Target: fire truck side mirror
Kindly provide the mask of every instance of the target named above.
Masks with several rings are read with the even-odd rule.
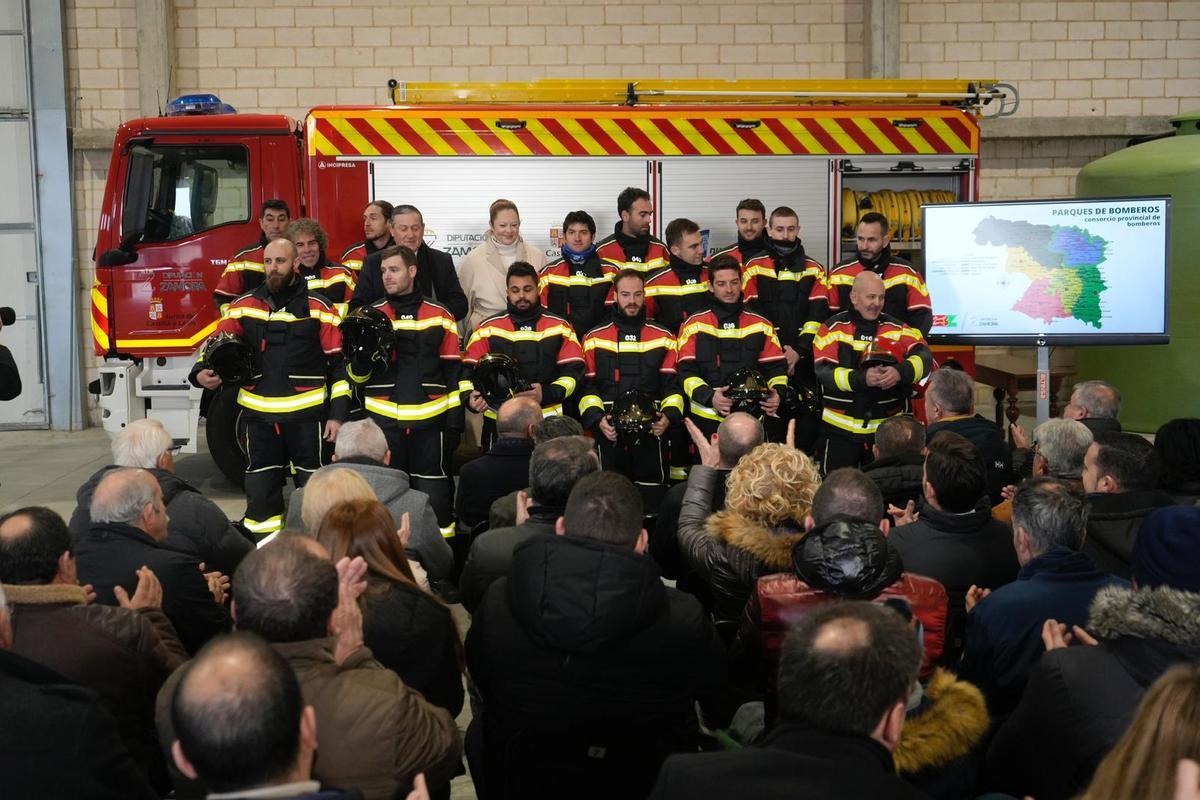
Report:
[[[143,237],[146,229],[153,185],[154,154],[149,150],[141,146],[130,149],[126,185],[126,196],[122,211],[120,250],[132,253],[132,246]]]

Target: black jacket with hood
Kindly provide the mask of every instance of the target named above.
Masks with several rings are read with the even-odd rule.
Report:
[[[632,550],[578,537],[541,535],[521,544],[514,553],[510,576],[493,583],[476,612],[466,643],[467,663],[483,704],[471,726],[483,741],[483,764],[472,763],[472,774],[489,800],[510,797],[645,797],[663,760],[669,753],[696,749],[697,733],[693,701],[714,692],[724,678],[725,654],[714,628],[694,599],[664,586],[653,560]]]
[[[1157,489],[1140,489],[1119,493],[1102,493],[1088,495],[1087,534],[1084,541],[1083,552],[1090,556],[1099,568],[1125,579],[1131,578],[1132,555],[1136,538],[1144,519],[1155,509],[1174,505],[1174,499],[1164,491]]]

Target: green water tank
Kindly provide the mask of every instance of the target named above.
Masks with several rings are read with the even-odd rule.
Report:
[[[1076,180],[1076,195],[1081,198],[1168,195],[1172,198],[1169,279],[1169,346],[1077,347],[1075,357],[1076,369],[1081,379],[1103,378],[1117,386],[1123,393],[1122,423],[1127,430],[1152,433],[1167,420],[1179,417],[1200,417],[1200,248],[1200,110],[1171,119],[1177,135],[1132,146],[1099,159],[1082,168]]]

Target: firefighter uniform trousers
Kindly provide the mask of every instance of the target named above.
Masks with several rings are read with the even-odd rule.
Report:
[[[457,326],[452,314],[445,306],[427,299],[415,290],[404,296],[387,296],[371,305],[391,320],[396,344],[387,370],[370,375],[363,387],[364,406],[368,414],[383,429],[390,451],[390,466],[408,472],[413,488],[428,494],[444,536],[453,535],[452,488],[445,443],[449,431],[462,431],[464,421],[459,395],[470,385],[460,381],[461,363]]]
[[[660,410],[672,424],[667,430],[682,430],[683,398],[679,390],[676,369],[676,339],[667,329],[645,320],[645,312],[634,319],[623,315],[615,308],[609,319],[587,333],[583,342],[587,386],[578,406],[583,427],[592,433],[603,469],[616,471],[629,477],[642,494],[646,516],[655,516],[671,477],[668,433],[659,438],[647,433],[630,442],[609,440],[599,429],[598,424],[611,410],[615,400],[627,391],[640,391],[658,401]]]
[[[238,400],[247,421],[248,464],[245,479],[247,508],[243,524],[254,536],[263,537],[282,529],[285,509],[282,491],[289,470],[296,488],[303,486],[311,474],[322,465],[322,435],[326,418],[344,422],[349,409],[349,388],[341,361],[340,318],[333,304],[321,294],[309,290],[304,279],[296,274],[290,285],[274,296],[264,283],[230,303],[217,326],[217,333],[230,332],[242,339],[258,354],[259,380],[239,388]],[[192,371],[192,375],[205,368],[202,355]]]

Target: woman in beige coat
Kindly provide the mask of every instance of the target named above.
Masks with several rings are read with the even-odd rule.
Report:
[[[468,298],[467,335],[477,327],[482,320],[507,310],[506,275],[508,267],[515,261],[525,261],[540,271],[545,262],[543,251],[521,240],[519,214],[516,206],[511,200],[499,199],[492,203],[489,210],[489,229],[485,241],[467,254],[460,264],[459,277],[462,287]]]

